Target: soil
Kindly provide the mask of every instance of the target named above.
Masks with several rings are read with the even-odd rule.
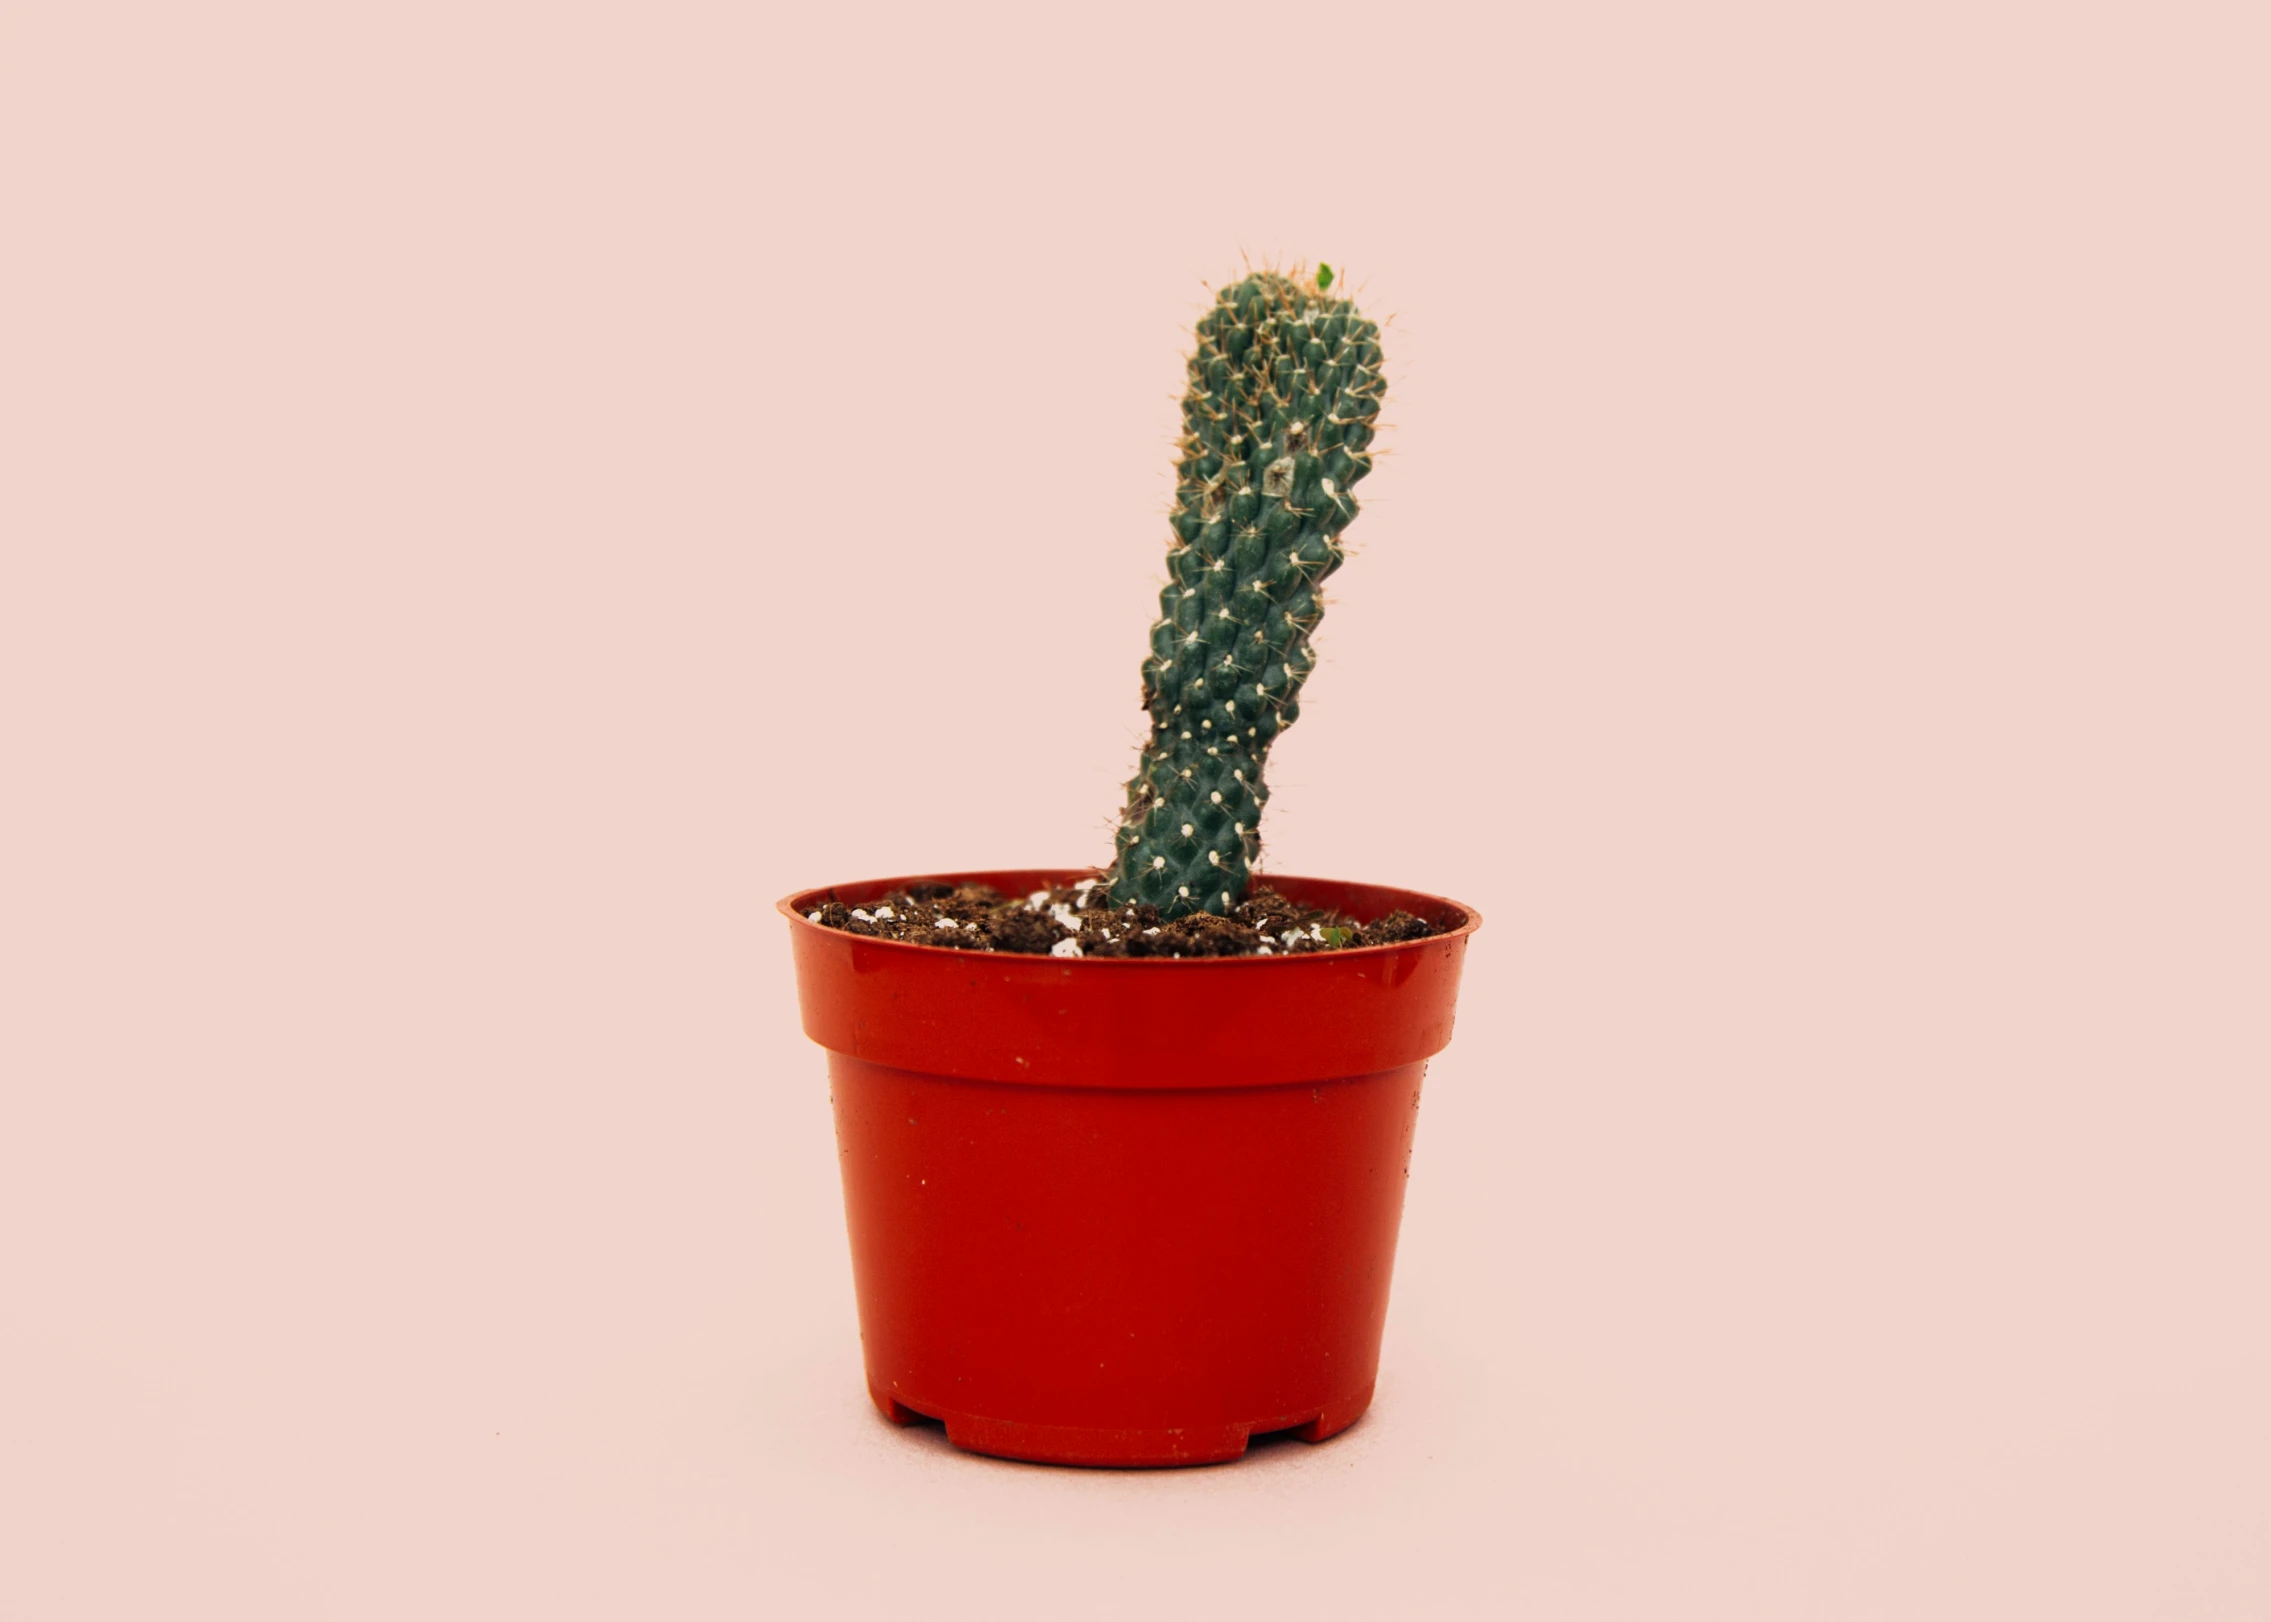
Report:
[[[979,885],[919,884],[855,906],[832,900],[806,914],[809,921],[859,935],[967,950],[1084,957],[1196,957],[1300,954],[1421,939],[1438,932],[1426,921],[1399,909],[1378,920],[1358,921],[1332,912],[1299,906],[1259,883],[1227,918],[1199,912],[1167,923],[1150,904],[1112,905],[1093,879],[1070,886],[1013,897]]]

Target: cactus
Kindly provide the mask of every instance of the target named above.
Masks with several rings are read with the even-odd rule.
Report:
[[[1331,296],[1331,267],[1320,265],[1313,279],[1263,271],[1224,289],[1198,324],[1185,397],[1169,574],[1141,678],[1152,731],[1127,795],[1107,884],[1115,902],[1150,902],[1166,916],[1229,911],[1244,897],[1267,795],[1262,772],[1271,744],[1298,716],[1298,693],[1315,662],[1309,639],[1324,609],[1318,587],[1344,560],[1339,537],[1358,509],[1350,490],[1373,465],[1368,453],[1384,388],[1378,328],[1345,297]]]

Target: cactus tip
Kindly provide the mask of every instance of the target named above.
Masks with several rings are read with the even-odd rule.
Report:
[[[1334,273],[1332,267],[1327,263],[1320,261],[1318,266],[1316,280],[1318,288],[1322,291],[1330,288],[1334,279]]]

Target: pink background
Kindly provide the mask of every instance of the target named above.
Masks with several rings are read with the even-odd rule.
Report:
[[[107,5],[75,0],[0,14],[0,1617],[828,1617],[2259,1618],[2271,1614],[2271,651],[2271,120],[2264,11],[2238,4],[1434,8]],[[1276,866],[1446,891],[1483,908],[1458,1039],[1430,1077],[1377,1408],[1343,1440],[1181,1475],[1060,1472],[967,1459],[866,1409],[820,1055],[795,1030],[778,894],[873,873],[1100,859],[1140,725],[1135,673],[1161,562],[1184,328],[1241,254],[1344,263],[1389,330],[1392,424],[1265,829]]]

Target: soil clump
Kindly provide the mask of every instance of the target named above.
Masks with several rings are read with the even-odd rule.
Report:
[[[831,900],[806,913],[809,921],[857,935],[958,949],[1069,957],[1217,957],[1301,954],[1422,939],[1439,932],[1426,921],[1400,908],[1372,922],[1355,920],[1331,911],[1300,906],[1259,882],[1227,917],[1200,912],[1167,922],[1148,904],[1113,904],[1094,878],[1024,896],[1005,896],[985,885],[916,884],[856,905]]]

